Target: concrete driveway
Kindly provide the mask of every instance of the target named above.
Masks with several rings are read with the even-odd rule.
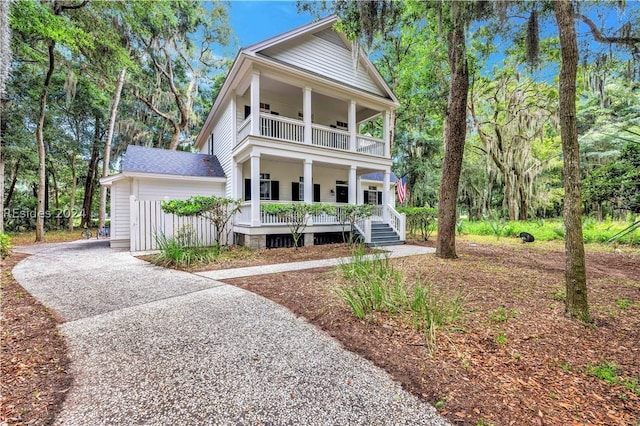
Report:
[[[106,241],[90,240],[28,247],[17,250],[33,254],[14,268],[13,273],[22,286],[47,306],[57,311],[66,321],[60,328],[69,345],[75,381],[56,424],[96,425],[101,424],[213,424],[219,425],[267,424],[280,425],[446,425],[434,409],[403,390],[386,373],[360,357],[343,349],[336,341],[279,305],[247,291],[201,276],[155,267],[133,257],[127,252],[110,249]]]

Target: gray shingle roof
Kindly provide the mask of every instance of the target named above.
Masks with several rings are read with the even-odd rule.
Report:
[[[200,154],[178,151],[129,145],[125,153],[121,168],[123,172],[136,172],[162,174],[188,176],[219,177],[224,178],[225,174],[218,160],[215,156],[204,154]]]
[[[374,172],[376,173],[371,173],[363,175],[360,177],[364,180],[378,181],[382,182],[384,176],[383,172]],[[391,171],[390,178],[390,183],[395,183],[399,180],[396,175],[392,172]]]

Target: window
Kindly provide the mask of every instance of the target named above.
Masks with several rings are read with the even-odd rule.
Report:
[[[270,104],[262,103],[260,103],[260,110],[264,112],[269,112],[270,110]]]
[[[336,121],[337,128],[346,129],[348,129],[348,123],[339,121]]]
[[[377,205],[378,203],[378,194],[377,187],[373,186],[369,186],[369,191],[367,191],[368,197],[367,195],[367,199],[364,200],[368,204]]]
[[[301,201],[305,199],[304,196],[304,177],[300,177],[299,180],[298,198],[298,200],[302,200]]]
[[[268,173],[261,173],[260,176],[260,199],[263,200],[271,200],[271,181],[270,174]]]

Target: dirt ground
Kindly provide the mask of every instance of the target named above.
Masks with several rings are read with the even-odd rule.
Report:
[[[346,282],[335,268],[328,268],[228,280],[232,284],[248,289],[282,304],[335,337],[348,349],[360,354],[386,370],[407,389],[432,404],[455,425],[563,425],[574,424],[640,426],[640,255],[638,251],[588,250],[587,259],[592,325],[584,325],[563,317],[564,256],[562,245],[557,243],[522,244],[505,240],[494,243],[458,238],[458,259],[445,261],[430,255],[392,260],[393,264],[402,270],[408,282],[429,281],[441,291],[451,294],[461,292],[465,298],[465,314],[453,326],[439,330],[437,351],[429,350],[422,335],[394,317],[378,314],[373,321],[359,321],[335,294],[335,288]],[[0,424],[49,424],[59,408],[73,379],[66,372],[68,362],[64,342],[56,332],[57,319],[17,284],[9,272],[22,255],[15,255],[2,264],[2,328]],[[291,249],[269,250],[207,268],[223,268],[346,256],[351,252],[348,247],[333,245]],[[617,367],[611,384],[588,373],[605,362]]]
[[[1,295],[0,309],[2,313],[1,322],[0,365],[0,424],[24,425],[43,425],[52,423],[55,414],[60,408],[66,393],[71,385],[72,378],[67,372],[68,361],[64,339],[58,333],[56,327],[60,322],[53,313],[38,302],[13,279],[10,270],[26,256],[14,253],[12,257],[2,260]]]
[[[282,304],[335,337],[348,349],[360,354],[386,370],[407,389],[435,406],[454,424],[536,425],[640,425],[640,257],[637,252],[589,251],[587,257],[590,302],[593,324],[585,325],[564,317],[564,252],[561,244],[524,244],[507,241],[488,243],[459,240],[457,260],[442,260],[430,255],[392,260],[393,264],[404,272],[408,282],[427,281],[448,294],[460,292],[465,296],[465,314],[454,326],[437,331],[437,351],[429,351],[422,335],[391,316],[379,315],[372,321],[359,321],[335,294],[335,288],[345,282],[339,272],[332,268],[310,270],[231,280],[227,282],[250,290]],[[616,367],[611,384],[588,373],[605,363]]]

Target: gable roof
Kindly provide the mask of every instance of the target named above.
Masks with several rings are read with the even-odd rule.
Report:
[[[225,174],[217,158],[212,155],[192,153],[188,152],[138,146],[132,145],[128,145],[121,167],[123,173],[129,172],[146,173],[187,176],[210,177],[217,177],[224,178]]]
[[[252,61],[267,66],[278,66],[318,77],[331,85],[339,85],[350,90],[356,89],[376,99],[388,103],[391,109],[397,109],[401,104],[384,79],[364,52],[360,49],[358,53],[358,67],[356,71],[360,76],[365,75],[370,79],[369,88],[355,86],[339,76],[324,75],[317,72],[308,67],[302,67],[291,64],[281,56],[282,50],[295,45],[298,41],[312,38],[319,39],[347,52],[351,57],[353,47],[351,42],[346,39],[344,35],[335,31],[332,26],[338,21],[338,15],[331,15],[320,20],[304,25],[262,41],[240,49],[231,67],[208,115],[196,139],[195,147],[199,148],[203,146],[212,130],[215,119],[222,112],[222,107],[238,84],[237,77]],[[350,65],[353,70],[352,59]]]
[[[338,15],[332,15],[318,21],[297,28],[241,49],[241,53],[251,56],[261,56],[332,80],[337,83],[345,84],[387,99],[397,103],[397,99],[387,84],[362,49],[358,49],[357,68],[354,67],[353,44],[342,34],[333,29],[334,24],[338,21]],[[310,52],[330,52],[331,60],[327,63],[327,57],[313,57]]]

